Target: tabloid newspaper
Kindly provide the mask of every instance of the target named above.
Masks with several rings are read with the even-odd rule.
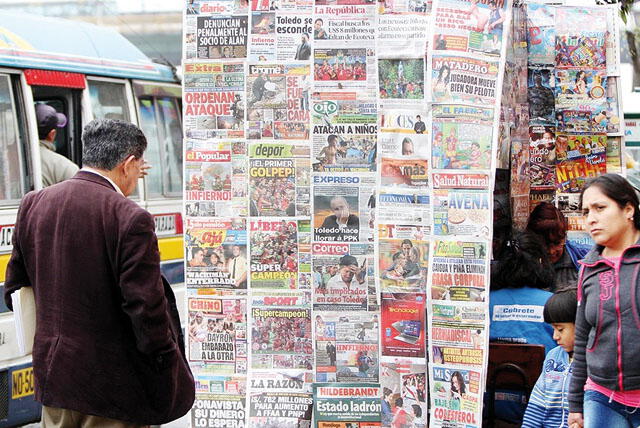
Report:
[[[313,388],[315,428],[372,428],[381,426],[380,419],[381,406],[380,399],[380,386],[375,384],[365,385],[354,383],[343,384],[327,383],[314,383]]]
[[[481,371],[484,360],[485,338],[485,318],[484,309],[480,306],[471,306],[467,304],[460,303],[456,305],[444,305],[434,304],[432,308],[433,314],[433,320],[430,327],[429,336],[431,347],[432,357],[434,364],[444,364],[450,366],[472,366]],[[461,320],[463,316],[468,319],[467,323]]]
[[[378,150],[382,159],[381,166],[382,186],[426,188],[428,181],[427,177],[429,153],[429,137],[426,125],[422,118],[427,121],[427,113],[422,110],[384,110],[381,120],[381,131],[378,135]]]
[[[529,155],[531,183],[531,188],[536,189],[555,188],[555,165],[556,159],[555,142],[556,128],[551,126],[535,125],[530,127],[529,135],[530,135]]]
[[[307,140],[309,136],[309,126],[310,116],[309,112],[310,66],[303,64],[252,63],[248,65],[247,88],[247,111],[248,139],[255,140]]]
[[[251,21],[249,45],[249,60],[254,62],[269,61],[285,62],[290,61],[309,61],[311,56],[312,15],[304,15],[293,9],[286,11],[282,10],[262,11],[255,11],[251,13]]]
[[[188,288],[206,288],[237,289],[242,290],[247,288],[247,240],[246,219],[238,218],[191,218],[186,218],[185,239],[187,256],[186,271],[186,284]]]
[[[191,411],[191,426],[196,427],[225,428],[231,427],[236,428],[242,428],[246,427],[246,403],[245,392],[241,391],[236,394],[196,393],[196,398]]]
[[[359,243],[343,243],[313,242],[312,247],[313,295],[313,310],[340,310],[344,311],[365,310],[376,310],[377,293],[373,262],[374,258],[373,244]]]
[[[378,256],[381,290],[391,292],[413,292],[417,293],[424,292],[426,288],[429,256],[428,228],[420,226],[398,225],[387,225],[379,224],[378,232],[379,236],[378,243],[379,247]]]
[[[381,394],[381,427],[394,427],[404,418],[407,422],[404,426],[410,426],[414,428],[427,428],[428,411],[427,396],[428,397],[426,360],[408,359],[397,358],[381,362],[381,376],[380,380]],[[398,399],[402,400],[401,410],[394,414],[393,410]],[[397,423],[394,425],[394,418]]]
[[[434,11],[434,20],[435,24],[433,46],[433,50],[471,52],[489,55],[500,55],[503,39],[504,22],[508,13],[508,3],[503,0],[498,0],[494,6],[488,1],[464,0],[440,0],[437,7]]]
[[[274,220],[251,220],[249,223],[251,251],[250,264],[250,289],[266,288],[273,289],[294,289],[298,288],[299,255],[298,250],[298,223],[294,221],[273,219]]]
[[[315,378],[317,382],[378,382],[379,376],[379,321],[377,313],[360,311],[340,312],[321,312],[315,311],[314,317],[316,368]]]
[[[369,242],[374,240],[374,217],[373,212],[375,204],[375,177],[367,174],[354,174],[350,175],[314,175],[312,181],[314,241],[345,242]]]
[[[440,428],[465,428],[469,426],[480,426],[482,420],[480,411],[482,402],[481,389],[483,373],[479,371],[435,365],[430,365],[430,382],[432,386],[431,405],[432,413],[430,426]]]
[[[246,178],[247,166],[246,143],[242,142],[229,143],[207,140],[186,140],[186,146],[184,172],[185,192],[184,197],[185,201],[186,215],[194,217],[204,217],[242,215],[247,215],[247,182]]]
[[[495,92],[498,76],[499,60],[483,59],[479,57],[458,55],[454,56],[447,53],[435,52],[432,55],[432,74],[429,78],[431,91],[430,91],[432,102],[455,103],[464,102],[485,105],[493,105],[499,93]]]
[[[491,146],[493,138],[493,119],[494,109],[471,106],[443,104],[445,105],[433,105],[432,134],[432,164],[434,169],[456,169],[485,170],[489,169],[491,161]]]
[[[188,333],[188,356],[190,361],[195,362],[207,363],[207,369],[214,374],[230,375],[247,373],[247,345],[246,298],[212,298],[189,297],[187,302],[189,318]]]
[[[229,15],[225,16],[200,14],[187,17],[185,21],[185,59],[219,59],[246,58],[248,33],[248,15]]]
[[[251,388],[250,393],[249,426],[265,428],[309,428],[311,424],[312,407],[313,403],[311,388],[311,373],[295,371],[279,371],[275,372],[253,372],[250,381]]]
[[[433,247],[430,270],[431,280],[431,299],[453,302],[457,301],[464,302],[484,302],[488,294],[488,276],[489,256],[487,250],[487,243],[483,241],[451,241],[437,240],[433,242]]]
[[[487,190],[481,189],[438,188],[433,191],[434,196],[433,203],[433,234],[438,235],[479,236],[486,238],[490,238],[491,214],[489,205],[492,194]]]
[[[311,335],[311,307],[299,307],[283,304],[280,305],[252,305],[251,312],[251,350],[253,367],[263,367],[271,362],[272,366],[280,365],[279,360],[288,360],[292,362],[294,355],[312,358],[313,350]],[[275,358],[282,355],[284,358]]]
[[[294,339],[294,351],[285,353],[277,352],[262,352],[262,346],[263,340],[273,341],[273,334],[276,330],[276,326],[273,322],[270,326],[263,326],[263,331],[258,333],[268,332],[270,336],[252,336],[252,350],[255,346],[259,351],[251,353],[251,368],[258,370],[272,369],[285,370],[291,369],[312,371],[313,367],[313,355],[308,352],[308,347],[312,345],[305,337],[301,337],[296,346]],[[308,310],[311,306],[311,292],[294,290],[286,291],[280,290],[276,292],[269,290],[252,290],[250,300],[252,307],[265,309],[286,307],[284,308]],[[270,345],[266,344],[265,349]]]
[[[312,140],[313,172],[371,172],[376,171],[376,150],[377,112],[375,99],[361,99],[352,94],[318,93],[312,101],[312,112],[313,135]]]
[[[244,94],[245,87],[244,64],[240,62],[223,63],[219,62],[184,62],[184,125],[186,130],[185,134],[187,138],[201,139],[218,138],[244,138],[245,99]]]
[[[383,292],[381,298],[381,356],[400,357],[425,358],[426,334],[426,297],[424,293],[387,293]]]
[[[253,143],[249,147],[249,215],[253,217],[283,217],[310,216],[310,177],[309,146],[305,144],[265,143]]]

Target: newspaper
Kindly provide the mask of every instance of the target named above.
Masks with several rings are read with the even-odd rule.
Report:
[[[377,203],[377,214],[378,222],[382,224],[391,223],[426,225],[425,227],[428,233],[430,232],[431,218],[431,212],[430,197],[428,192],[408,191],[399,189],[397,190],[385,190],[380,192]]]
[[[313,175],[313,213],[314,241],[349,242],[364,242],[373,241],[374,236],[374,217],[373,212],[375,204],[375,177],[366,174],[350,175]]]
[[[357,243],[343,243],[314,242],[312,246],[313,292],[313,310],[340,310],[344,311],[365,310],[376,310],[377,292],[374,274],[374,253],[373,244]]]
[[[249,146],[249,214],[253,217],[269,217],[276,216],[281,217],[310,216],[310,179],[309,146],[304,144],[264,143],[254,143]]]
[[[185,34],[184,55],[186,59],[219,59],[246,58],[248,33],[248,15],[214,15],[200,14],[191,16],[187,15],[185,23]]]
[[[445,105],[433,105],[432,134],[432,157],[434,169],[456,169],[485,170],[489,169],[491,161],[491,148],[493,137],[493,119],[494,109],[471,106],[443,104]]]
[[[217,374],[246,374],[247,366],[246,298],[211,298],[189,297],[187,301],[189,318],[188,333],[188,355],[190,361],[207,363],[207,368]]]
[[[381,299],[381,355],[393,357],[425,358],[426,336],[426,297],[424,293],[383,293]]]
[[[247,263],[247,239],[246,220],[239,218],[192,218],[186,217],[185,240],[187,261],[186,266],[186,284],[188,288],[199,288],[246,289],[248,268]]]
[[[249,60],[254,62],[267,61],[306,61],[311,59],[311,47],[312,19],[311,15],[302,15],[295,9],[287,11],[278,10],[274,11],[256,11],[251,13],[251,26],[249,44]]]
[[[435,23],[433,49],[437,51],[456,51],[480,53],[487,55],[499,55],[503,42],[503,28],[510,12],[507,6],[509,2],[499,0],[492,5],[489,1],[463,0],[439,0],[437,8],[434,12],[434,19]]]
[[[462,54],[454,56],[447,53],[435,52],[432,55],[432,75],[428,76],[431,98],[433,102],[454,103],[462,102],[486,105],[493,105],[498,95],[496,91],[499,64],[498,60],[477,58],[472,56],[462,56]]]
[[[433,0],[395,0],[393,1],[387,0],[378,3],[378,13],[379,17],[383,15],[415,15],[422,14],[431,15]]]
[[[236,395],[226,394],[225,395],[204,393],[202,394],[197,393],[191,412],[191,426],[196,427],[224,428],[229,427],[242,428],[246,426],[246,399],[244,393]]]
[[[454,241],[434,240],[431,263],[429,270],[431,277],[431,296],[432,300],[472,302],[484,302],[489,293],[487,289],[488,283],[489,261],[486,241]]]
[[[296,12],[308,14],[312,11],[313,4],[313,0],[251,0],[251,11],[275,11]]]
[[[314,317],[316,364],[316,382],[377,382],[379,377],[379,322],[377,313],[357,311],[349,312],[315,312]]]
[[[420,226],[394,225],[385,225],[379,224],[379,243],[378,254],[381,291],[396,292],[424,292],[427,281],[429,250],[429,242],[427,241],[428,229]]]
[[[247,90],[247,112],[248,138],[254,140],[258,139],[269,140],[305,140],[309,138],[309,111],[310,69],[309,65],[297,64],[269,64],[257,63],[248,65]]]
[[[355,94],[347,95],[340,95],[333,93],[319,93],[314,97],[312,118],[313,128],[312,147],[314,172],[367,172],[376,170],[376,152],[377,112],[375,100],[358,98]]]
[[[206,216],[211,217],[216,216],[247,215],[247,186],[246,173],[247,169],[246,146],[245,142],[228,143],[206,140],[186,140],[186,146],[184,172],[185,192],[185,211],[187,216],[198,217]]]
[[[431,426],[439,428],[465,428],[469,426],[480,426],[482,422],[481,413],[483,373],[479,371],[453,368],[445,366],[430,365],[430,381],[432,385],[431,406]]]
[[[549,126],[535,125],[530,127],[529,136],[530,134],[529,158],[530,166],[529,166],[531,189],[537,189],[554,188],[555,184],[555,165],[556,159],[555,142],[556,128]]]
[[[188,18],[194,15],[228,14],[247,12],[248,6],[248,2],[245,0],[217,0],[213,1],[207,0],[186,0],[186,14]]]
[[[478,236],[489,239],[490,235],[491,218],[490,201],[491,193],[485,190],[450,188],[451,189],[433,189],[433,234],[438,235]]]
[[[381,376],[380,380],[382,404],[381,415],[381,426],[386,427],[393,427],[394,414],[393,410],[398,399],[402,399],[400,414],[404,413],[409,426],[416,428],[427,428],[428,411],[427,398],[428,393],[427,386],[427,375],[426,360],[419,362],[415,359],[394,358],[387,361],[383,360],[381,364]]]
[[[555,41],[556,37],[555,20],[555,7],[543,4],[535,3],[530,3],[526,5],[527,10],[528,38],[528,60],[529,64],[536,65],[551,66],[555,65]]]
[[[380,385],[365,385],[354,383],[343,384],[327,383],[314,383],[313,388],[315,428],[344,428],[348,427],[367,428],[379,427],[381,407],[380,398]]]
[[[270,221],[264,220],[253,220],[249,222],[251,250],[250,265],[250,285],[252,289],[262,288],[279,289],[296,289],[298,284],[298,266],[299,262],[298,247],[298,222],[274,219]]]
[[[249,419],[249,426],[272,428],[303,428],[310,427],[313,401],[311,390],[311,379],[303,372],[253,372],[250,380],[251,384]]]
[[[349,45],[342,48],[320,48],[314,47],[313,55],[314,73],[314,89],[321,92],[343,91],[352,93],[356,92],[368,98],[373,98],[375,94],[375,84],[376,80],[375,67],[375,54],[373,49],[363,47],[359,48]]]
[[[432,361],[436,364],[471,366],[478,370],[482,370],[486,351],[485,334],[485,310],[481,305],[461,304],[433,304],[431,309],[433,313],[429,334],[432,356]]]
[[[244,127],[245,107],[244,88],[245,80],[243,63],[233,62],[229,63],[213,62],[209,63],[199,62],[184,62],[184,118],[185,134],[187,138],[201,139],[218,138],[244,138]]]

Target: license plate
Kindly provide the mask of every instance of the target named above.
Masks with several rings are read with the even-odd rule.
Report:
[[[12,399],[17,399],[28,396],[34,394],[34,382],[33,367],[28,368],[19,370],[12,371]]]

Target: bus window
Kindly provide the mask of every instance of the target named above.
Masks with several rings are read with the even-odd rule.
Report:
[[[180,195],[182,183],[182,130],[180,120],[180,109],[176,99],[172,97],[142,97],[138,99],[139,106],[141,127],[148,140],[148,147],[144,157],[154,166],[149,171],[145,181],[147,194],[150,199]]]
[[[93,114],[94,118],[99,119],[114,119],[131,122],[128,107],[125,85],[122,83],[89,80],[89,90]]]
[[[7,75],[0,74],[0,205],[2,205],[13,202],[17,203],[24,193],[26,185],[26,176],[25,165],[23,159],[23,153],[20,147],[20,134],[18,130],[17,113],[12,92],[10,77]]]

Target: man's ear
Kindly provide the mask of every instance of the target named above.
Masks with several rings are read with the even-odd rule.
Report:
[[[131,172],[131,174],[134,173],[135,167],[134,163],[137,161],[134,155],[130,155],[122,162],[123,172],[125,176],[128,176]]]
[[[55,129],[51,129],[47,135],[46,138],[46,140],[51,142],[55,141],[56,136],[57,134],[57,130]]]

